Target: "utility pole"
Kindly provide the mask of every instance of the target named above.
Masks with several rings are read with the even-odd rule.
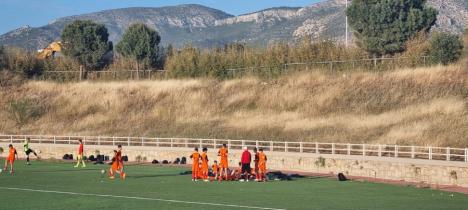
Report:
[[[348,6],[348,0],[344,0],[346,1],[346,7],[345,14],[346,20],[346,24],[345,24],[346,26],[345,29],[346,27],[345,32],[345,47],[348,48],[348,17],[346,13]]]

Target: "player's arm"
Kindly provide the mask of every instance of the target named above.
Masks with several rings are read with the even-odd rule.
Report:
[[[190,158],[193,159],[193,155],[194,154],[190,155]]]

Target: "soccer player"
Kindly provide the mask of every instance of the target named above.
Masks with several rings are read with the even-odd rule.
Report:
[[[79,145],[77,158],[77,162],[75,166],[74,166],[75,168],[78,167],[80,163],[82,163],[82,167],[86,167],[86,165],[83,159],[83,155],[84,149],[83,143],[81,139],[78,139]]]
[[[219,168],[218,163],[215,159],[213,166],[212,164],[212,171],[214,175],[214,180],[217,180],[218,178],[218,172]]]
[[[259,159],[258,163],[259,171],[259,181],[266,181],[266,166],[267,158],[263,151],[264,150],[260,148],[259,151]]]
[[[241,172],[244,179],[240,179],[240,181],[247,180],[245,181],[249,181],[249,177],[251,168],[250,169],[251,159],[251,153],[249,152],[247,147],[245,147],[243,148],[244,152],[242,154],[241,160],[242,166],[242,170]]]
[[[207,150],[208,152],[207,148],[203,148],[202,151],[201,158],[202,162],[201,173],[202,171],[204,181],[206,182],[210,181],[208,179],[209,168]]]
[[[258,181],[260,179],[259,174],[259,164],[258,166],[259,160],[259,153],[257,149],[258,148],[254,148],[254,157],[255,169],[254,167],[255,175],[255,181]]]
[[[112,159],[112,165],[109,172],[109,177],[110,179],[114,179],[115,177],[115,173],[119,174],[121,179],[125,179],[126,178],[126,174],[123,171],[124,167],[122,157],[122,146],[120,145],[118,145],[118,149],[116,150],[114,150],[114,156]]]
[[[220,156],[220,166],[219,164],[220,169],[220,173],[219,180],[222,180],[224,175],[225,180],[228,180],[228,150],[226,144],[224,144],[223,143],[222,148],[220,148],[218,152],[218,156]]]
[[[28,136],[25,140],[23,147],[24,147],[24,151],[26,155],[26,162],[27,160],[26,164],[29,165],[30,165],[29,158],[29,154],[32,153],[36,156],[37,159],[38,157],[35,151],[30,148],[29,145],[30,139]]]
[[[18,155],[16,150],[11,143],[9,146],[9,154],[6,160],[5,161],[4,169],[6,172],[7,168],[9,162],[10,166],[10,173],[11,175],[14,171],[14,162],[17,158],[18,160]]]
[[[200,154],[198,152],[198,147],[194,148],[194,151],[190,157],[192,160],[192,181],[198,181],[197,176],[198,176],[199,168],[199,164]]]

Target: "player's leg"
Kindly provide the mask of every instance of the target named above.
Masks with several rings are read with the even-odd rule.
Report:
[[[10,160],[10,173],[11,175],[14,171],[14,160]]]
[[[81,158],[81,155],[77,155],[77,162],[75,166],[74,165],[75,168],[79,166]]]
[[[7,170],[7,166],[9,159],[7,159],[9,158],[5,159],[4,170],[6,171]]]
[[[85,160],[84,162],[83,155],[79,155],[81,156],[80,160],[81,158],[82,167],[86,167]]]
[[[31,151],[31,149],[27,149],[29,150],[25,151],[26,157],[26,164],[29,165],[30,165],[30,163],[29,160],[30,162],[29,155]]]

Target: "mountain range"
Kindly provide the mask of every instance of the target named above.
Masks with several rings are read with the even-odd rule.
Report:
[[[104,24],[109,32],[111,41],[118,42],[126,28],[132,23],[141,22],[156,29],[161,34],[163,46],[171,44],[177,48],[189,43],[194,46],[204,48],[217,46],[232,42],[244,42],[249,44],[263,46],[270,42],[279,41],[293,42],[307,36],[314,40],[325,39],[332,39],[343,42],[345,35],[345,0],[330,0],[303,7],[283,7],[271,8],[243,15],[235,16],[219,10],[200,5],[193,4],[154,8],[139,7],[108,10],[86,14],[60,18],[40,27],[33,27],[25,26],[6,33],[0,36],[0,45],[14,46],[30,50],[35,50],[43,48],[53,41],[59,40],[61,32],[65,26],[75,20],[92,20]],[[433,30],[460,33],[468,24],[468,0],[429,0],[428,4],[439,11],[438,20]]]

